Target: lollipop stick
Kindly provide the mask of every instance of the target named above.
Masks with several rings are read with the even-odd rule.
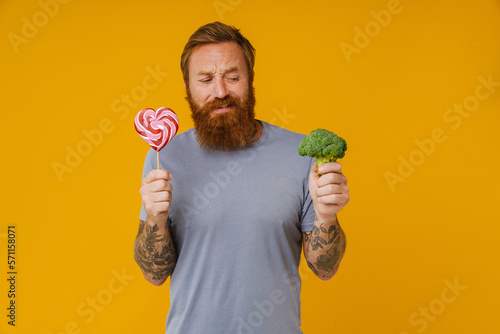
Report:
[[[157,151],[157,164],[159,170],[160,168],[160,160],[159,151]]]

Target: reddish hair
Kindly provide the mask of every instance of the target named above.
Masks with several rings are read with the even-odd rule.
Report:
[[[255,49],[248,40],[234,26],[230,26],[220,22],[213,22],[200,27],[196,32],[191,35],[184,48],[181,58],[181,68],[184,80],[187,84],[189,77],[189,72],[188,68],[190,56],[195,49],[206,44],[228,42],[236,42],[241,47],[247,64],[250,82],[252,84],[254,76]]]

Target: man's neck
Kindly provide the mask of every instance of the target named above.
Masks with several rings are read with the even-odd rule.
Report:
[[[252,142],[259,140],[262,135],[263,131],[263,126],[261,122],[257,120],[254,120],[255,127],[255,131]]]

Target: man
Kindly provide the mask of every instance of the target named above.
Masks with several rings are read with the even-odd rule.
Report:
[[[336,272],[345,250],[345,238],[336,216],[349,200],[347,182],[337,162],[323,164],[319,170],[313,159],[298,156],[297,148],[303,136],[255,119],[254,110],[253,68],[255,51],[247,39],[235,28],[216,22],[200,27],[190,38],[180,59],[187,95],[195,127],[176,136],[161,152],[161,165],[166,169],[156,170],[155,152],[151,150],[146,158],[141,193],[143,204],[140,216],[140,225],[134,248],[135,259],[147,280],[155,285],[160,285],[170,276],[171,305],[167,318],[166,333],[184,334],[193,333],[215,334],[244,333],[300,333],[300,280],[298,269],[302,247],[309,266],[318,277],[324,280],[330,279]]]

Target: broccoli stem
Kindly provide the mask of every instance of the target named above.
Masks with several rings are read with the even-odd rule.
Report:
[[[333,156],[329,155],[331,156],[316,156],[316,160],[318,167],[325,163],[327,163],[333,161],[334,161]]]
[[[330,156],[316,156],[316,160],[318,167],[325,163],[332,162],[337,161],[335,160],[333,155],[328,155]],[[321,174],[320,172],[319,174]]]

